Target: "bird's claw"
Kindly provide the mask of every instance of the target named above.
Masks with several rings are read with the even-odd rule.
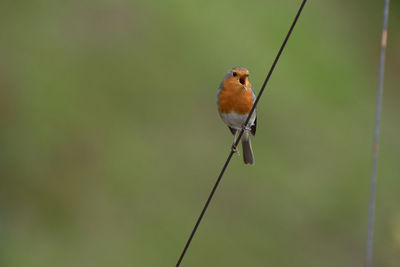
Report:
[[[235,154],[236,152],[240,157],[240,153],[236,146],[233,144],[232,146],[232,150]]]
[[[242,130],[243,132],[250,131],[251,131],[251,127],[249,126],[242,126]]]

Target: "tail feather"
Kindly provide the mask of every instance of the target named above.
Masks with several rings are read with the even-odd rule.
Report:
[[[242,138],[242,142],[243,158],[245,164],[248,164],[253,165],[254,163],[254,158],[253,153],[249,136],[247,134],[246,138]]]

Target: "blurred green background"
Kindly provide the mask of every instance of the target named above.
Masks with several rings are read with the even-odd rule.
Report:
[[[221,80],[231,67],[240,65],[249,68],[254,89],[258,92],[301,1],[127,1],[3,1],[0,5],[0,165],[0,266],[174,266],[229,151],[232,139],[230,132],[219,118],[216,107],[216,92]],[[234,157],[181,266],[363,266],[366,235],[372,147],[383,1],[342,1],[309,1],[259,104],[257,136],[252,140],[256,162],[255,166],[245,166],[239,156]],[[400,266],[400,227],[399,102],[400,34],[399,2],[391,1],[378,179],[374,258],[374,266]]]

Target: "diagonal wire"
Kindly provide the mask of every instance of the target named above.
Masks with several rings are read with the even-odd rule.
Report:
[[[234,153],[234,150],[238,145],[246,127],[251,117],[254,112],[267,83],[274,69],[285,46],[295,26],[305,4],[307,0],[303,0],[299,9],[289,30],[284,40],[274,61],[263,84],[259,93],[249,114],[243,126],[235,143],[232,148],[226,161],[208,198],[203,208],[189,237],[177,263],[175,267],[179,267],[191,242],[193,237],[196,232],[199,225],[218,186],[226,169],[227,168]]]
[[[381,116],[382,104],[383,91],[384,69],[385,60],[387,37],[387,32],[389,9],[389,0],[385,0],[382,33],[381,47],[380,56],[379,79],[377,98],[377,103],[375,119],[374,140],[373,148],[372,169],[372,176],[370,196],[369,206],[368,223],[368,233],[366,249],[366,258],[365,267],[372,267],[373,242],[374,224],[375,207],[376,197],[377,168],[378,155],[379,143],[379,137]]]

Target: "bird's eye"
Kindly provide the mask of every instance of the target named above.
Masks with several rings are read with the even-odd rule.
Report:
[[[235,78],[237,76],[237,72],[233,72],[232,74]]]

